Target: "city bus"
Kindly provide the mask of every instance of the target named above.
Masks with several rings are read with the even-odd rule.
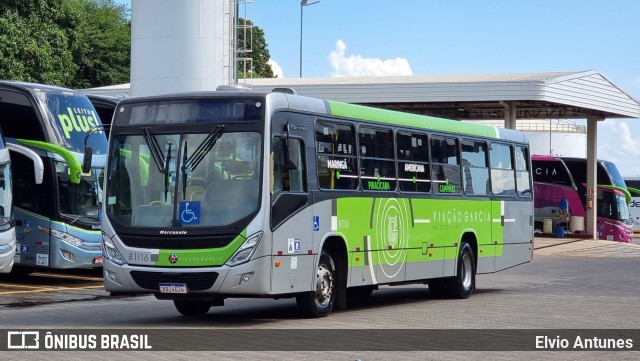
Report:
[[[629,205],[630,217],[633,223],[633,233],[640,233],[640,177],[627,177],[623,179],[631,196],[631,201]]]
[[[36,185],[42,182],[43,174],[43,163],[39,156],[34,152],[24,147],[15,144],[7,145],[4,138],[0,130],[0,273],[10,273],[13,267],[16,250],[16,242],[15,223],[12,217],[13,195],[12,176],[10,154],[9,148],[14,152],[22,154],[33,162],[34,172],[34,181]]]
[[[345,309],[347,297],[367,297],[381,285],[427,284],[433,297],[468,298],[476,288],[476,274],[495,272],[533,260],[533,203],[528,139],[523,132],[300,96],[288,88],[265,93],[245,91],[215,91],[124,99],[119,102],[111,125],[104,188],[102,227],[105,289],[112,294],[152,294],[160,300],[172,300],[178,312],[187,316],[205,315],[212,306],[222,306],[226,298],[247,297],[293,298],[306,316],[324,317],[334,309]]]
[[[544,220],[550,222],[551,228],[562,227],[568,232],[572,232],[578,234],[583,233],[586,228],[586,209],[593,206],[589,200],[587,188],[587,162],[585,158],[562,157],[543,155],[532,155],[533,170],[535,218],[536,230],[541,233],[544,229]],[[597,206],[596,210],[597,220],[597,235],[598,239],[628,242],[632,239],[633,231],[629,211],[630,196],[623,179],[614,163],[602,160],[597,160]],[[559,206],[564,200],[566,207]]]
[[[85,135],[101,125],[100,119],[88,98],[73,90],[49,85],[12,81],[0,81],[0,125],[10,149],[13,183],[13,215],[16,227],[16,251],[14,272],[28,274],[39,268],[65,269],[70,268],[98,268],[102,266],[101,237],[98,211],[101,192],[102,173],[106,160],[107,139],[103,131],[99,130],[89,138]],[[41,184],[35,183],[33,161],[26,158],[24,154],[13,151],[12,146],[24,147],[36,153],[43,163],[43,177]],[[83,173],[81,167],[85,143],[94,149],[88,172]]]

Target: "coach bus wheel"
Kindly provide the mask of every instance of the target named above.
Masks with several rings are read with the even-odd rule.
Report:
[[[210,302],[202,301],[175,300],[174,301],[174,305],[179,313],[185,316],[192,316],[190,317],[201,316],[207,314],[211,306]]]
[[[324,250],[321,254],[317,270],[314,284],[315,290],[299,295],[296,299],[298,306],[302,312],[312,317],[323,317],[328,315],[333,309],[335,299],[336,275],[335,266],[332,256]]]
[[[461,247],[457,267],[457,275],[454,277],[448,280],[447,288],[450,296],[454,298],[459,298],[464,299],[469,297],[473,292],[475,288],[475,262],[473,250],[468,243],[463,243]]]

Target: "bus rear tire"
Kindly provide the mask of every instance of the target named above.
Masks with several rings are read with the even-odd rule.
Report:
[[[447,280],[447,287],[446,287],[450,297],[454,298],[463,299],[469,298],[475,289],[475,274],[476,266],[474,253],[469,243],[463,243],[460,250],[457,265],[457,275]]]
[[[456,276],[442,279],[436,279],[429,282],[429,293],[435,298],[451,298],[464,299],[469,298],[475,289],[475,270],[476,270],[474,253],[471,247],[468,243],[463,243],[461,247],[457,263],[457,271]]]
[[[332,310],[335,302],[336,292],[336,270],[334,261],[329,252],[322,251],[319,262],[314,283],[315,290],[301,294],[296,297],[298,307],[306,316],[318,318],[327,316]]]
[[[207,314],[211,307],[210,302],[202,301],[180,300],[174,300],[174,305],[177,311],[184,316],[193,317],[203,316]]]

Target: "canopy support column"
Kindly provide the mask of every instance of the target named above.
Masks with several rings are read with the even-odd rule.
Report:
[[[586,211],[586,234],[592,236],[592,239],[598,239],[597,230],[597,145],[597,122],[604,120],[604,118],[595,116],[589,116],[587,119],[587,180]]]
[[[514,102],[508,102],[500,101],[500,103],[504,106],[505,110],[504,115],[505,113],[505,120],[504,127],[508,129],[516,129],[517,122],[516,121],[516,103]]]

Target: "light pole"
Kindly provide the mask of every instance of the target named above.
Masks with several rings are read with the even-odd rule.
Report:
[[[321,1],[308,2],[308,0],[301,0],[300,5],[301,5],[300,26],[300,70],[299,75],[300,73],[300,78],[302,78],[302,69],[303,39],[303,7],[308,6],[319,3]]]

